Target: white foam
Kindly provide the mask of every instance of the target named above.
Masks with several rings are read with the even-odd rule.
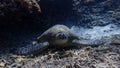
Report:
[[[111,24],[104,26],[96,26],[92,28],[88,28],[73,26],[72,25],[71,30],[79,36],[83,38],[92,39],[100,39],[101,37],[108,36],[108,37],[112,35],[119,34],[120,34],[120,29],[117,25]]]

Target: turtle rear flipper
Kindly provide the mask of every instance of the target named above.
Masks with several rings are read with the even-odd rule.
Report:
[[[14,50],[14,54],[23,55],[35,54],[42,51],[49,46],[49,43],[48,42],[45,42],[41,43],[31,44],[24,47],[19,48]]]
[[[77,45],[80,46],[95,46],[104,45],[105,43],[105,41],[103,40],[73,40],[72,43]]]

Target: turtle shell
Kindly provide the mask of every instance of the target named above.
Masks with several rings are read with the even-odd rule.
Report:
[[[40,36],[37,38],[38,43],[41,42],[47,42],[45,41],[49,42],[50,46],[60,46],[65,47],[63,46],[68,46],[72,45],[72,41],[75,39],[79,39],[80,38],[67,27],[68,26],[62,25],[56,25],[52,27],[46,31]]]

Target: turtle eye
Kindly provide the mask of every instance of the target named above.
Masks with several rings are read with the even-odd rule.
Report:
[[[66,39],[67,39],[67,37],[64,33],[60,33],[56,35],[57,40],[58,39],[63,39],[61,40]]]

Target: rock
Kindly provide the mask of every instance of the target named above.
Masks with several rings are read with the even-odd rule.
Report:
[[[2,59],[0,62],[0,67],[4,68],[6,65],[6,60]]]
[[[33,9],[34,9],[39,12],[41,12],[41,9],[39,5],[36,0],[15,0],[21,3],[23,5],[28,8],[31,13],[32,13]]]

